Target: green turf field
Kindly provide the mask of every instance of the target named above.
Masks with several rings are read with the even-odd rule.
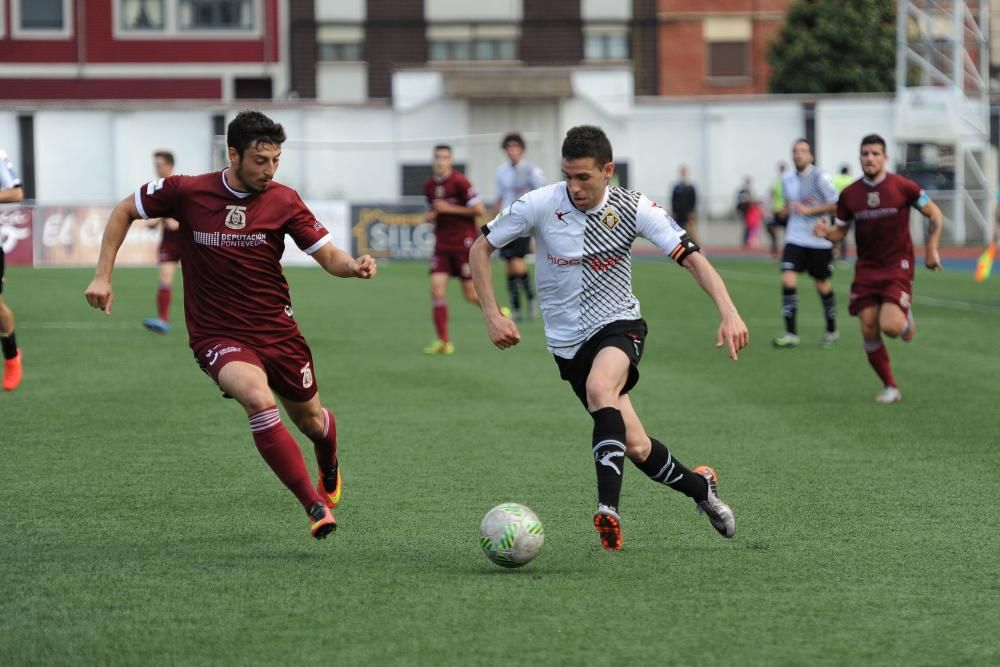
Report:
[[[712,305],[684,271],[667,262],[638,261],[634,283],[651,331],[634,402],[647,428],[689,466],[710,463],[720,472],[720,495],[735,508],[738,526],[735,540],[722,540],[689,501],[628,467],[623,494],[624,551],[603,553],[590,523],[596,501],[588,419],[545,351],[540,321],[525,324],[521,346],[503,353],[490,347],[479,314],[450,291],[455,356],[428,358],[419,352],[432,338],[424,264],[389,263],[372,283],[331,279],[315,269],[289,269],[297,317],[313,349],[321,394],[338,416],[346,487],[337,533],[322,543],[309,538],[305,514],[255,453],[243,413],[196,368],[181,331],[162,338],[142,330],[139,320],[154,313],[155,271],[119,269],[112,318],[87,308],[82,295],[91,271],[9,269],[5,297],[16,313],[27,373],[21,389],[0,399],[0,665],[405,665],[638,665],[980,665],[1000,662],[1000,539],[998,535],[1000,278],[976,285],[969,270],[918,274],[915,308],[919,328],[913,344],[887,343],[905,399],[892,407],[873,403],[879,384],[865,360],[855,319],[844,318],[839,347],[825,352],[813,347],[822,330],[819,300],[808,286],[800,290],[802,349],[777,351],[769,345],[781,322],[776,265],[751,261],[718,261],[751,331],[751,345],[735,364],[713,346],[717,320]],[[522,570],[505,571],[489,563],[479,551],[477,526],[486,509],[506,499],[530,505],[544,521],[547,541],[538,559]],[[850,270],[835,277],[843,312]]]

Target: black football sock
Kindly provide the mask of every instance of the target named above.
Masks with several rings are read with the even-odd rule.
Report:
[[[593,450],[597,479],[599,503],[618,510],[626,448],[624,443],[626,430],[620,410],[607,406],[591,413],[594,422],[593,435]]]
[[[11,359],[17,356],[17,348],[15,334],[12,330],[9,335],[0,337],[0,346],[2,346],[2,352],[5,359]]]
[[[651,444],[651,452],[644,462],[634,462],[636,466],[652,480],[663,484],[692,498],[697,502],[704,501],[707,497],[707,482],[702,476],[693,472],[672,456],[663,443],[654,438],[650,438]]]
[[[836,298],[834,293],[832,290],[827,294],[820,293],[820,296],[826,319],[826,328],[827,332],[833,332],[837,330],[836,321]]]
[[[507,286],[511,307],[512,310],[516,311],[520,309],[520,296],[518,286],[519,276],[511,275],[507,275]]]
[[[793,335],[797,333],[796,322],[796,317],[798,300],[796,288],[792,288],[782,287],[782,314],[785,321],[786,331]]]
[[[519,278],[528,301],[533,301],[535,297],[531,284],[531,277],[526,273],[520,275]]]

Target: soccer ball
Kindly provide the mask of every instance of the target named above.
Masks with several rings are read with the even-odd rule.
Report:
[[[498,505],[487,512],[480,525],[480,542],[485,555],[489,560],[502,567],[509,568],[521,567],[531,561],[538,553],[544,541],[544,532],[542,524],[535,513],[527,507],[517,503],[509,502]]]

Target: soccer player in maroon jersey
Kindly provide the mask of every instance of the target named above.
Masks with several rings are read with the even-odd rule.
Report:
[[[478,306],[478,300],[471,278],[469,263],[469,249],[477,237],[476,218],[485,215],[485,207],[469,181],[463,174],[453,170],[451,146],[439,145],[434,147],[433,176],[424,183],[424,192],[429,208],[425,219],[435,222],[436,239],[434,252],[430,265],[430,280],[433,318],[437,339],[422,351],[426,354],[454,354],[454,347],[448,335],[448,307],[446,299],[446,288],[450,276],[460,278],[465,299]]]
[[[180,259],[181,234],[177,220],[170,218],[158,218],[150,221],[152,227],[162,225],[162,235],[157,255],[159,275],[157,295],[157,317],[143,319],[143,326],[153,332],[165,334],[170,331],[169,317],[173,280],[177,264]],[[160,150],[153,154],[155,171],[158,178],[166,178],[173,175],[175,161],[172,152]]]
[[[306,509],[312,535],[320,540],[337,527],[331,510],[340,500],[342,485],[337,455],[336,425],[333,414],[320,403],[311,353],[295,322],[287,284],[280,265],[286,233],[327,272],[337,277],[373,278],[378,267],[368,254],[356,259],[334,246],[327,231],[292,189],[273,181],[286,136],[283,127],[257,111],[243,111],[229,124],[227,132],[229,168],[195,176],[173,176],[152,181],[118,203],[111,214],[105,230],[95,276],[85,292],[88,303],[110,315],[113,299],[111,277],[115,258],[133,219],[171,216],[179,221],[182,234],[181,265],[184,278],[185,314],[191,348],[201,369],[245,409],[255,445],[261,456]],[[275,393],[300,431],[312,440],[321,475],[313,487],[299,447],[282,422],[274,399]]]
[[[887,154],[884,138],[874,134],[863,137],[859,157],[864,176],[846,187],[839,196],[834,227],[824,220],[815,224],[814,233],[836,243],[843,239],[853,223],[858,256],[850,294],[849,313],[859,318],[865,349],[869,362],[884,385],[875,400],[885,404],[898,402],[901,397],[881,334],[909,342],[915,331],[911,307],[915,258],[909,229],[911,207],[916,208],[929,219],[925,264],[929,270],[941,270],[938,245],[942,230],[942,213],[916,182],[886,171]]]

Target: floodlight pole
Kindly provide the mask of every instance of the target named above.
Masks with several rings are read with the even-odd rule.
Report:
[[[906,104],[911,98],[905,94],[909,89],[934,88],[950,94],[955,107],[950,130],[955,142],[955,171],[954,190],[950,193],[954,198],[950,213],[945,206],[945,227],[953,242],[959,244],[966,242],[968,228],[978,227],[983,237],[989,234],[990,209],[993,199],[994,171],[991,167],[989,87],[989,2],[985,0],[899,0],[897,14],[896,105]],[[898,141],[920,141],[921,137],[909,135]],[[936,137],[927,137],[927,141],[934,141]]]

